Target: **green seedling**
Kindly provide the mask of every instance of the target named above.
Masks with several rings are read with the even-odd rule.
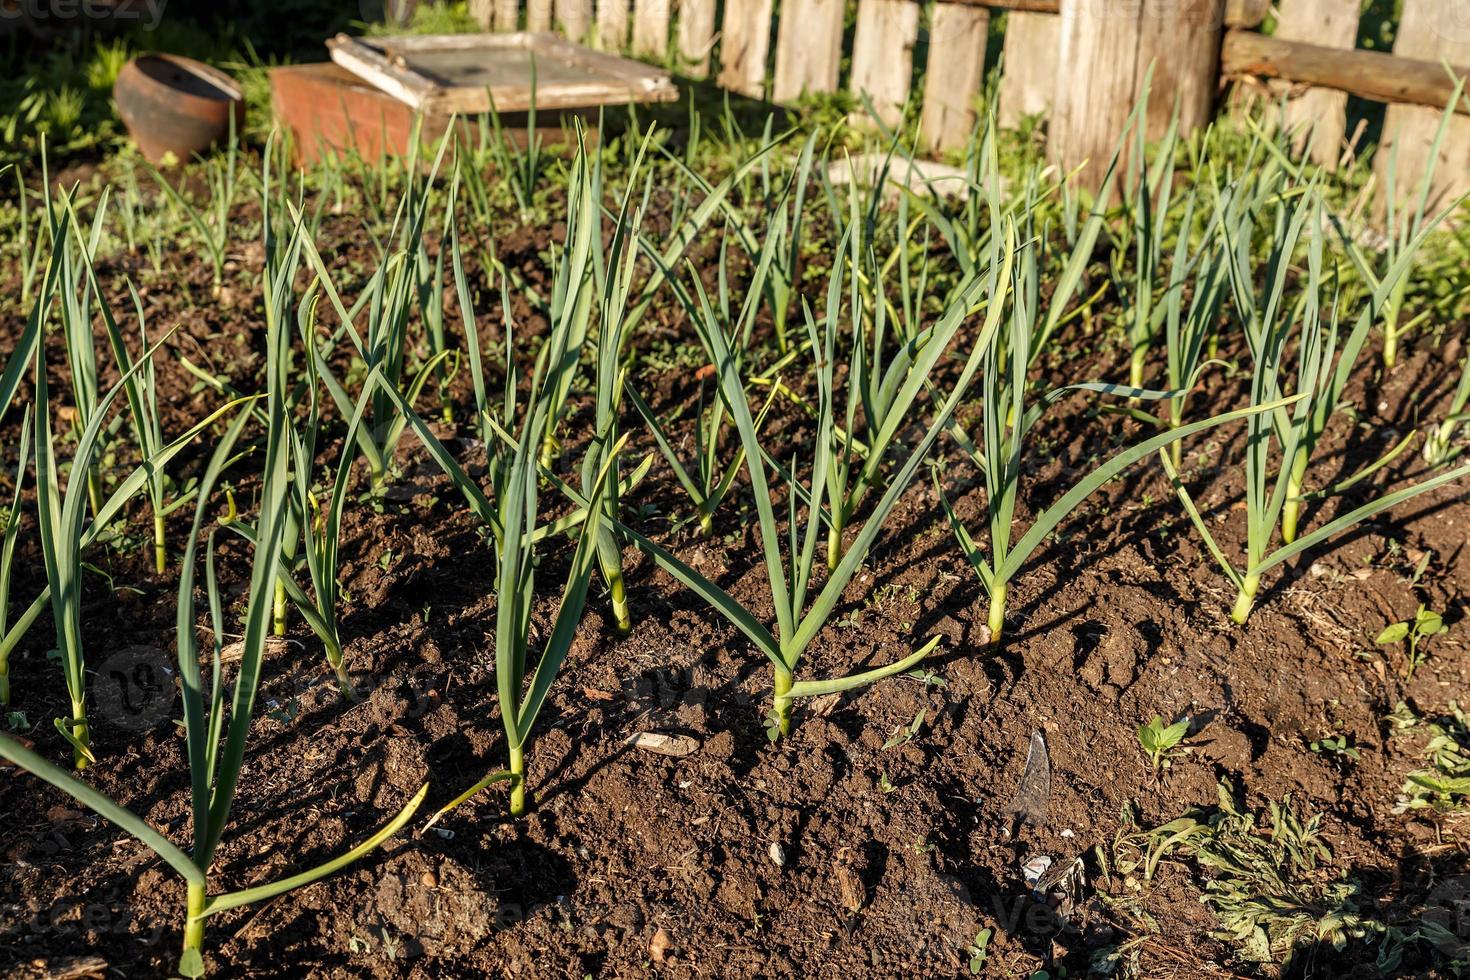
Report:
[[[1308,746],[1313,753],[1336,759],[1343,759],[1354,762],[1360,761],[1361,755],[1352,738],[1346,734],[1338,734],[1326,736],[1311,741]]]
[[[1420,603],[1412,619],[1390,624],[1374,639],[1377,645],[1394,645],[1407,642],[1405,677],[1411,677],[1416,669],[1427,659],[1427,654],[1419,648],[1423,641],[1446,630],[1442,616]]]
[[[1172,766],[1173,762],[1189,750],[1181,747],[1181,743],[1188,734],[1191,722],[1188,716],[1172,724],[1166,724],[1160,715],[1154,715],[1150,722],[1137,728],[1137,736],[1140,744],[1149,759],[1156,776]]]
[[[1470,474],[1470,466],[1449,470],[1373,500],[1304,535],[1298,531],[1307,471],[1314,449],[1341,405],[1342,396],[1357,359],[1390,289],[1405,273],[1428,228],[1410,244],[1382,280],[1373,277],[1374,292],[1345,336],[1339,331],[1340,304],[1335,297],[1324,314],[1320,301],[1330,279],[1324,267],[1324,234],[1313,234],[1306,239],[1307,274],[1304,289],[1294,301],[1287,301],[1294,259],[1307,229],[1329,224],[1319,189],[1308,184],[1297,191],[1294,204],[1284,195],[1274,198],[1271,247],[1263,276],[1253,269],[1252,244],[1255,219],[1252,208],[1238,207],[1227,193],[1218,205],[1236,308],[1253,361],[1250,404],[1257,409],[1275,400],[1271,410],[1258,410],[1247,424],[1245,466],[1246,562],[1238,569],[1215,539],[1191,491],[1185,485],[1171,457],[1161,453],[1160,460],[1202,541],[1238,592],[1231,616],[1238,625],[1249,619],[1264,573],[1359,523],[1412,498]],[[1341,493],[1383,468],[1411,444],[1412,434],[1377,461],[1316,495]],[[1290,381],[1285,368],[1295,355],[1294,395],[1282,402]],[[1275,547],[1277,529],[1285,543]]]
[[[979,931],[967,949],[969,973],[973,976],[978,976],[983,972],[989,956],[989,945],[993,935],[993,931],[990,927]]]
[[[1397,814],[1427,810],[1439,814],[1458,812],[1470,803],[1470,715],[1456,701],[1451,701],[1445,714],[1422,719],[1401,702],[1388,719],[1396,733],[1406,733],[1422,727],[1429,736],[1420,753],[1429,766],[1409,772],[1394,810]]]
[[[882,748],[886,750],[913,740],[923,728],[927,711],[925,708],[920,708],[910,723],[898,726],[885,741]]]
[[[1304,819],[1290,797],[1269,803],[1265,821],[1236,804],[1233,787],[1221,782],[1217,807],[1193,812],[1150,831],[1121,834],[1114,846],[1114,865],[1126,875],[1142,869],[1147,882],[1165,858],[1188,860],[1206,878],[1200,898],[1220,923],[1212,935],[1229,945],[1240,962],[1256,966],[1275,963],[1284,975],[1300,957],[1309,957],[1320,943],[1342,952],[1352,942],[1382,941],[1387,935],[1386,924],[1373,917],[1373,907],[1355,880],[1333,866],[1333,855],[1322,833],[1320,813]]]
[[[1233,421],[1251,419],[1287,404],[1278,400],[1168,429],[1116,454],[1095,467],[1050,506],[1040,510],[1030,527],[1013,543],[1023,473],[1041,420],[1049,407],[1070,393],[1159,400],[1178,394],[1087,382],[1052,389],[1031,405],[1027,398],[1027,373],[1031,360],[1030,344],[1036,332],[1037,311],[1027,303],[1028,291],[1019,288],[1008,331],[997,331],[976,348],[985,357],[981,383],[983,443],[977,448],[964,433],[956,431],[956,441],[983,477],[989,538],[987,549],[967,529],[943,490],[938,470],[934,474],[935,487],[953,531],[989,597],[988,625],[992,644],[1001,643],[1010,584],[1050,534],[1090,496],[1128,468],[1184,438]],[[1034,260],[1028,247],[1021,248],[1021,269]]]

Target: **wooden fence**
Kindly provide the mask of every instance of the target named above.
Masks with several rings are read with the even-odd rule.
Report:
[[[675,63],[689,78],[713,77],[722,88],[784,104],[806,93],[848,91],[866,97],[884,123],[896,122],[911,99],[919,105],[920,137],[928,148],[940,151],[964,144],[975,124],[975,105],[987,72],[986,48],[992,12],[1006,11],[997,113],[1003,125],[1046,112],[1050,153],[1057,162],[1097,179],[1152,69],[1149,134],[1161,135],[1177,103],[1186,130],[1208,122],[1225,79],[1248,79],[1285,102],[1284,125],[1298,129],[1303,148],[1324,165],[1336,165],[1359,134],[1346,133],[1346,104],[1349,93],[1389,103],[1376,165],[1381,172],[1396,153],[1400,186],[1410,186],[1423,172],[1453,81],[1445,66],[1470,66],[1470,0],[1404,0],[1393,54],[1357,50],[1360,0],[1230,0],[938,0],[927,9],[914,0],[857,0],[856,28],[846,37],[844,0],[781,0],[778,17],[772,0],[526,0],[470,0],[470,10],[489,31],[555,30],[604,50]],[[1470,118],[1456,117],[1441,147],[1435,182],[1440,197],[1470,190]],[[1256,30],[1273,10],[1277,19],[1272,37]],[[910,91],[920,68],[924,90]]]

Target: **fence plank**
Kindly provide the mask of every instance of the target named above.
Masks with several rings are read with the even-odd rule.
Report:
[[[721,44],[721,70],[717,78],[720,86],[754,98],[761,98],[765,89],[766,66],[770,42],[772,0],[728,0],[725,5]]]
[[[1141,0],[1119,0],[1116,10],[1104,9],[1103,4],[1094,0],[1064,0],[1060,13],[1058,66],[1065,66],[1065,78],[1059,78],[1053,97],[1054,105],[1049,134],[1049,155],[1068,170],[1085,164],[1078,178],[1086,188],[1100,185],[1119,133],[1125,126],[1133,102]],[[1068,78],[1087,79],[1089,84],[1067,84]]]
[[[1277,95],[1290,92],[1281,121],[1288,131],[1297,133],[1295,144],[1297,153],[1308,150],[1312,159],[1321,166],[1335,167],[1344,153],[1347,93],[1337,90],[1307,87],[1303,89],[1276,82],[1271,89]],[[1359,22],[1360,0],[1281,0],[1274,36],[1284,40],[1301,40],[1318,45],[1349,49],[1355,48]]]
[[[597,19],[596,46],[601,50],[613,52],[622,52],[627,46],[629,26],[629,11],[628,0],[597,0]]]
[[[1253,29],[1260,26],[1270,11],[1271,0],[1226,0],[1224,13],[1226,27]],[[952,0],[956,2],[984,6],[992,9],[1036,13],[1059,14],[1063,0]]]
[[[556,20],[563,35],[570,40],[582,44],[588,40],[593,18],[592,0],[555,0],[555,10]]]
[[[851,91],[858,96],[866,93],[878,118],[884,125],[895,126],[901,121],[903,108],[909,94],[912,78],[912,54],[918,32],[919,4],[906,0],[860,0],[852,58]],[[864,106],[854,112],[854,120],[868,120],[868,109]]]
[[[670,0],[633,0],[632,52],[637,55],[661,57],[667,53],[669,36]]]
[[[488,31],[492,28],[493,18],[493,0],[469,0],[467,7],[469,15],[483,31]]]
[[[553,0],[526,0],[526,30],[531,31],[550,31],[552,27],[553,11]]]
[[[1136,66],[1135,99],[1141,96],[1144,81],[1152,65],[1152,93],[1147,110],[1147,135],[1150,140],[1162,137],[1170,125],[1177,102],[1181,132],[1188,133],[1209,123],[1219,85],[1218,59],[1224,14],[1224,0],[1143,0],[1140,22],[1140,40]]]
[[[715,41],[714,30],[717,0],[679,0],[678,29],[678,46],[682,69],[691,78],[705,78],[709,73],[710,53]]]
[[[1394,48],[1395,55],[1431,61],[1445,60],[1458,65],[1470,64],[1470,0],[1406,0]],[[1384,140],[1375,156],[1375,172],[1383,182],[1391,160],[1396,163],[1396,193],[1400,198],[1416,194],[1430,163],[1432,146],[1443,114],[1442,110],[1393,103],[1386,112],[1383,131]],[[1436,163],[1431,190],[1431,206],[1443,206],[1470,189],[1470,119],[1457,116],[1451,120]]]
[[[1060,78],[1056,92],[1049,151],[1064,169],[1082,168],[1080,176],[1084,186],[1098,186],[1132,108],[1142,92],[1142,83],[1152,69],[1152,95],[1147,112],[1147,132],[1152,139],[1165,132],[1177,103],[1183,133],[1208,123],[1218,79],[1217,62],[1223,18],[1223,0],[1062,0],[1059,63],[1070,79],[1086,79],[1088,84],[1069,84]]]
[[[988,11],[982,8],[949,3],[936,3],[932,13],[920,130],[924,144],[938,151],[965,145],[976,123],[975,102],[984,81],[984,62],[989,21]]]
[[[519,0],[493,0],[494,18],[494,30],[498,32],[514,32],[519,28],[520,10]]]
[[[1016,11],[1006,14],[1002,74],[999,85],[998,120],[1002,126],[1015,128],[1027,117],[1046,113],[1051,109],[1054,93],[1059,82],[1060,17],[1054,14]]]
[[[772,97],[775,102],[787,102],[807,93],[829,93],[837,90],[843,37],[844,0],[783,0],[779,26]]]

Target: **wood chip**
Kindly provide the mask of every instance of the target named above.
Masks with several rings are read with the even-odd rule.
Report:
[[[833,870],[843,905],[851,913],[858,913],[866,903],[866,890],[861,873],[866,861],[861,851],[850,847],[844,847],[837,852],[833,865]]]
[[[609,692],[594,688],[588,687],[583,687],[582,689],[585,696],[590,700],[602,702],[608,702],[614,700],[615,695]]]
[[[628,743],[639,749],[652,753],[672,757],[686,757],[699,749],[699,741],[687,736],[644,732],[631,737]]]
[[[222,648],[220,656],[222,663],[233,663],[238,662],[242,659],[244,652],[244,641],[242,640],[227,645]],[[284,652],[291,641],[281,637],[271,636],[266,640],[265,656],[274,656]]]

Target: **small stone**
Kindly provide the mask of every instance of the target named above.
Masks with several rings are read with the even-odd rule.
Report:
[[[662,964],[668,958],[672,958],[673,942],[664,928],[658,928],[649,944],[649,954],[653,962]]]
[[[779,868],[784,868],[786,861],[785,851],[778,842],[772,841],[768,848],[768,855],[771,861]]]

